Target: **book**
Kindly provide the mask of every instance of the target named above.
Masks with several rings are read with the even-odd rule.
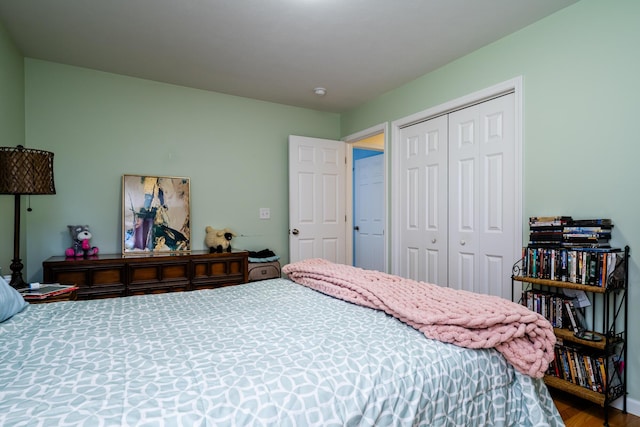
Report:
[[[573,220],[570,216],[537,216],[529,218],[529,224],[536,226],[553,226],[564,225],[569,223]]]
[[[588,355],[583,355],[583,364],[585,368],[587,384],[590,389],[594,391],[597,391],[595,376],[594,376],[591,357]]]
[[[52,284],[43,284],[36,288],[26,288],[18,290],[25,300],[36,300],[48,298],[59,295],[75,291],[79,287],[72,285],[62,285],[58,283]]]
[[[566,226],[562,228],[563,233],[580,233],[587,234],[600,233],[604,233],[611,234],[611,230],[613,227],[613,225],[604,225],[600,226]]]
[[[530,240],[538,242],[538,241],[547,242],[559,242],[563,240],[564,236],[563,232],[559,231],[532,231],[530,234]]]
[[[581,330],[583,330],[582,326],[579,322],[579,318],[571,300],[565,301],[566,312],[570,322],[571,328],[575,334],[579,334]]]
[[[604,226],[613,227],[612,219],[607,218],[598,218],[594,219],[588,219],[572,220],[570,224],[575,227],[589,227]]]

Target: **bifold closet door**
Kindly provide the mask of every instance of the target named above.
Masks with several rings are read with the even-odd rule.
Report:
[[[398,176],[402,181],[400,187],[400,217],[399,274],[408,278],[466,290],[510,298],[510,277],[511,267],[520,249],[515,247],[516,237],[515,222],[515,131],[514,94],[509,94],[401,129],[400,138],[401,150]]]
[[[447,208],[448,201],[447,190],[447,119],[445,115],[401,129],[401,163],[399,175],[402,180],[401,187],[401,226],[401,236],[400,275],[416,280],[447,286],[448,229]]]
[[[449,257],[449,287],[510,298],[510,275],[516,252],[515,243],[515,149],[514,94],[509,94],[449,114]]]

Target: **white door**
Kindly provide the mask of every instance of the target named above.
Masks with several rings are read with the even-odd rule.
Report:
[[[355,200],[354,217],[354,250],[355,254],[354,265],[361,268],[380,271],[384,271],[384,154],[381,153],[370,157],[359,159],[354,162],[354,196]]]
[[[399,260],[398,273],[405,277],[471,291],[510,298],[510,279],[512,262],[519,257],[517,219],[520,213],[516,208],[516,180],[515,115],[514,94],[508,94],[400,130],[399,171],[394,179],[400,179],[399,217],[400,229]]]
[[[514,200],[515,196],[515,148],[514,95],[510,94],[454,112],[449,115],[449,259],[449,286],[454,288],[495,295],[510,299],[510,275],[516,249]]]
[[[323,258],[336,263],[346,263],[346,189],[345,185],[346,167],[345,143],[338,141],[296,136],[289,136],[289,252],[290,262],[311,258]]]
[[[445,115],[401,129],[400,148],[400,171],[396,177],[401,180],[401,218],[395,219],[401,223],[401,255],[400,275],[415,280],[448,286],[447,244],[448,232],[447,203],[447,146],[447,116]]]

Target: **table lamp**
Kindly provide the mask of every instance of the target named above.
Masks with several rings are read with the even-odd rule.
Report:
[[[53,160],[54,154],[51,152],[27,148],[19,145],[15,147],[0,147],[0,194],[11,194],[15,195],[14,214],[14,255],[10,267],[12,274],[10,285],[16,288],[22,288],[27,286],[22,276],[23,265],[20,258],[20,195],[55,194],[55,189],[53,171]]]

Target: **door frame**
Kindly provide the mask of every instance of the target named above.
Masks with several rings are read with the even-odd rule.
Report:
[[[523,125],[522,121],[523,105],[523,76],[518,76],[514,78],[463,96],[428,109],[391,122],[391,143],[392,149],[391,158],[391,167],[392,173],[390,177],[391,203],[391,215],[394,219],[391,224],[391,274],[399,274],[400,232],[401,223],[397,218],[401,215],[399,198],[402,181],[395,172],[400,170],[400,155],[401,129],[408,126],[482,102],[509,93],[514,93],[515,124],[515,184],[516,194],[514,199],[515,229],[521,231],[518,235],[514,236],[516,249],[522,247],[523,205]],[[518,254],[514,254],[514,263],[517,259]]]
[[[384,240],[384,266],[385,272],[389,272],[388,241],[390,226],[389,222],[388,207],[389,194],[388,179],[388,121],[371,127],[364,130],[347,136],[341,139],[347,144],[346,151],[346,163],[347,168],[345,181],[347,185],[346,192],[346,213],[347,219],[346,223],[347,231],[346,245],[347,261],[347,265],[353,265],[353,232],[353,197],[353,168],[354,164],[353,153],[353,149],[357,147],[357,142],[375,135],[382,134],[384,143],[384,151],[385,155],[383,168],[384,178],[384,211],[385,215],[384,222],[385,229]]]

